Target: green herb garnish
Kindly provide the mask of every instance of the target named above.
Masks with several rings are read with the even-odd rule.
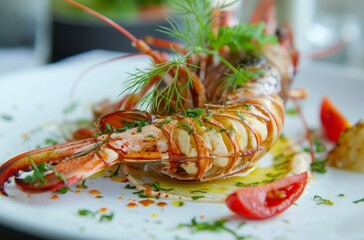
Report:
[[[55,145],[59,143],[57,140],[49,138],[48,138],[45,140],[45,144],[48,145]]]
[[[213,6],[213,1],[209,0],[187,0],[183,1],[175,0],[171,0],[174,11],[182,17],[177,20],[169,19],[170,27],[161,27],[160,31],[185,43],[184,49],[187,50],[181,55],[176,49],[174,53],[174,59],[160,64],[153,64],[152,69],[138,69],[136,73],[130,74],[129,83],[127,88],[123,92],[131,92],[132,95],[138,93],[148,85],[152,78],[155,85],[152,90],[141,99],[141,106],[148,108],[150,107],[160,114],[168,113],[172,111],[185,111],[186,92],[194,86],[196,77],[193,71],[198,67],[189,63],[189,59],[196,54],[203,54],[213,57],[217,59],[228,68],[231,73],[224,78],[224,83],[230,88],[235,88],[246,82],[261,76],[265,73],[261,70],[249,69],[241,65],[235,66],[220,54],[220,50],[226,46],[233,54],[238,54],[243,53],[247,56],[255,56],[259,55],[263,46],[267,43],[276,44],[278,41],[277,36],[265,34],[265,23],[253,24],[241,24],[233,27],[227,26],[221,26],[217,28],[213,26],[215,9],[221,9],[228,6],[227,1],[221,1],[216,5]],[[179,76],[181,72],[184,77],[184,81],[179,81]]]
[[[5,114],[2,114],[0,115],[1,119],[5,120],[3,121],[8,121],[9,122],[13,120],[13,117],[9,115]]]
[[[193,130],[190,125],[186,123],[180,121],[177,123],[179,127],[180,127],[184,130],[190,135],[194,132],[194,128]]]
[[[193,193],[208,193],[206,191],[200,190],[194,190],[189,192]]]
[[[326,164],[327,160],[320,159],[316,159],[315,161],[311,163],[311,170],[315,172],[322,173],[326,173],[327,169],[326,171]]]
[[[95,217],[97,213],[98,212],[93,212],[89,210],[85,209],[80,209],[78,212],[79,215],[82,216],[86,216]]]
[[[114,213],[109,213],[111,214],[106,215],[108,214],[104,214],[100,216],[99,222],[108,222],[112,221],[113,217],[114,217]]]
[[[356,204],[363,202],[364,202],[364,198],[359,199],[352,202]]]
[[[66,187],[63,187],[57,190],[58,193],[65,194],[68,192],[69,188],[70,187],[64,186]]]
[[[211,113],[206,114],[204,120],[204,121],[208,122],[209,120],[213,115],[213,113],[209,112]]]
[[[81,184],[77,185],[77,188],[81,189],[85,189],[89,188],[85,185],[86,181],[85,179],[83,180],[82,180]]]
[[[137,127],[137,131],[140,132],[142,132],[142,127],[149,125],[149,122],[146,120],[137,120],[139,121],[129,122],[124,121],[122,122],[124,127],[120,128],[111,128],[110,124],[106,123],[105,128],[105,129],[103,132],[104,134],[109,133],[115,133],[124,132],[133,128]]]
[[[239,110],[237,111],[236,112],[236,113],[241,120],[244,121],[246,120],[241,111]]]
[[[192,196],[191,198],[195,201],[201,198],[205,198],[205,196]]]
[[[136,189],[136,186],[135,186],[128,184],[123,188],[128,189]]]
[[[317,205],[327,205],[331,206],[335,204],[330,200],[322,198],[321,196],[315,195],[313,199],[317,202]]]
[[[67,181],[63,175],[59,173],[58,172],[53,166],[46,163],[42,163],[36,166],[33,160],[29,155],[29,160],[33,169],[33,174],[26,177],[23,180],[24,183],[33,184],[37,186],[45,185],[47,182],[45,178],[45,176],[48,172],[49,171],[53,171],[56,177],[57,177],[63,181],[66,186],[67,182]]]
[[[242,105],[248,109],[246,110],[252,110],[253,108],[251,104],[244,104]]]
[[[290,116],[296,116],[298,113],[296,109],[294,108],[286,108],[285,111],[286,114]]]
[[[325,152],[326,150],[326,146],[318,139],[314,139],[313,142],[315,148],[315,152],[320,153]]]
[[[205,110],[200,108],[196,108],[194,109],[187,109],[184,113],[185,116],[188,117],[193,118],[197,118],[201,116],[205,113]]]
[[[344,197],[346,195],[341,193],[340,193],[339,192],[338,197]]]
[[[209,222],[198,222],[194,217],[189,224],[180,224],[179,223],[178,228],[183,228],[187,227],[187,228],[191,229],[192,232],[201,232],[205,231],[216,232],[227,232],[234,236],[236,240],[242,240],[251,239],[251,237],[249,236],[241,236],[231,229],[225,226],[227,220],[223,219],[219,220],[217,220],[211,223]]]
[[[119,174],[120,166],[121,168],[121,163],[118,163],[117,169],[114,171],[115,172],[111,174],[110,177],[113,177],[118,175]]]
[[[79,210],[78,211],[78,215],[83,216],[88,216],[94,218],[100,213],[99,211],[93,212],[89,210],[85,209],[81,209]],[[112,221],[113,217],[114,217],[114,213],[109,213],[111,214],[102,214],[99,219],[99,222],[108,222]]]
[[[166,120],[162,121],[158,126],[158,128],[161,128],[165,125],[173,121],[172,120],[169,115]]]
[[[168,191],[166,192],[173,190],[173,188],[165,189],[167,188],[162,188],[161,189],[160,184],[157,180],[155,183],[154,181],[151,185],[152,190],[160,192],[158,191]]]
[[[261,184],[269,183],[273,181],[275,179],[267,179],[265,180],[264,180],[260,182],[253,182],[249,183],[237,182],[236,181],[235,186],[240,187],[253,187],[258,185]]]
[[[149,196],[145,195],[144,190],[139,190],[141,191],[133,192],[133,194],[137,194],[139,198],[149,198],[147,197]]]

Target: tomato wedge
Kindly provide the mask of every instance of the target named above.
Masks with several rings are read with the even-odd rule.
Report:
[[[322,101],[320,113],[321,123],[325,132],[327,138],[333,142],[337,142],[342,132],[347,128],[351,126],[350,122],[347,120],[345,118],[337,109],[333,104],[328,97],[324,97]]]
[[[295,175],[260,186],[248,187],[242,188],[231,194],[227,197],[225,201],[227,205],[232,211],[238,215],[248,219],[266,219],[275,216],[290,207],[301,195],[307,183],[308,175],[307,171],[299,174]]]

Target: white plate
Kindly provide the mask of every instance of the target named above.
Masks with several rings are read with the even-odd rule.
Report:
[[[168,206],[163,208],[155,206],[131,208],[126,206],[129,198],[137,198],[119,184],[108,179],[89,180],[89,187],[99,189],[104,198],[97,199],[85,191],[79,194],[69,193],[60,196],[59,200],[50,200],[51,193],[27,196],[9,188],[10,197],[0,197],[0,222],[5,225],[46,238],[97,239],[235,239],[228,233],[219,233],[203,232],[191,233],[189,229],[180,229],[176,227],[182,223],[190,223],[192,218],[209,222],[223,218],[229,219],[227,226],[235,230],[241,235],[250,235],[255,239],[362,239],[364,232],[362,226],[362,218],[364,214],[364,203],[354,204],[353,201],[364,197],[363,187],[364,175],[330,169],[326,174],[315,174],[314,181],[297,203],[284,213],[272,219],[261,221],[247,221],[246,225],[237,229],[238,224],[245,220],[234,217],[224,204],[187,202],[183,207],[177,207],[168,202]],[[54,126],[60,123],[86,117],[91,118],[89,110],[90,103],[94,103],[106,97],[117,99],[122,89],[122,82],[126,75],[124,71],[131,71],[136,67],[146,66],[141,57],[122,61],[117,61],[93,70],[76,85],[72,99],[70,95],[72,86],[77,76],[92,63],[85,61],[79,64],[69,63],[48,66],[40,69],[6,76],[0,79],[0,115],[12,116],[11,122],[0,118],[0,162],[4,162],[11,157],[44,144],[44,139],[54,132]],[[304,66],[298,76],[295,84],[309,89],[310,97],[302,106],[311,128],[318,128],[318,109],[322,96],[328,95],[350,120],[354,122],[364,116],[363,100],[364,73],[360,71],[319,64]],[[80,209],[88,209],[94,211],[106,207],[116,214],[111,222],[99,223],[97,219],[81,217],[76,213]],[[284,133],[291,135],[303,135],[303,127],[291,117],[287,117]],[[315,194],[334,201],[335,206],[318,205],[313,199]],[[77,107],[69,113],[63,111],[77,101]],[[346,197],[338,197],[338,193],[343,193]],[[38,132],[40,126],[43,130]]]

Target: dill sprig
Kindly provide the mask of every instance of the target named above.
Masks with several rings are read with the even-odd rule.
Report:
[[[212,31],[212,27],[211,27],[213,19],[212,17],[213,9],[211,0],[188,0],[182,1],[176,0],[172,0],[171,4],[176,14],[183,16],[181,25],[176,20],[172,19],[167,19],[171,27],[161,27],[159,31],[168,35],[175,38],[181,39],[186,45],[186,49],[195,49],[196,46],[204,48],[209,48],[209,41],[208,37]],[[223,8],[229,6],[223,1],[219,2],[216,8]]]
[[[135,73],[129,73],[130,77],[128,81],[128,87],[121,93],[131,92],[135,94],[140,90],[145,88],[153,78],[155,81],[155,87],[142,98],[140,104],[146,108],[150,108],[156,109],[161,113],[169,112],[173,103],[176,109],[184,110],[184,101],[186,100],[183,95],[184,91],[191,87],[192,81],[192,77],[188,71],[184,82],[179,81],[180,68],[193,68],[194,66],[186,62],[186,56],[177,55],[173,60],[160,64],[152,63],[153,68],[149,69],[137,69]]]
[[[171,4],[175,12],[182,16],[181,20],[168,19],[170,27],[161,27],[159,31],[184,42],[185,48],[189,51],[183,55],[174,50],[174,59],[165,63],[159,64],[153,64],[153,69],[137,69],[136,73],[130,74],[130,78],[128,86],[124,92],[138,93],[148,85],[152,79],[155,83],[152,90],[147,93],[141,100],[140,105],[147,109],[151,107],[159,114],[169,113],[172,108],[175,111],[186,111],[184,102],[190,100],[185,98],[185,93],[192,87],[192,78],[191,73],[198,67],[190,64],[186,61],[194,54],[203,54],[213,56],[219,60],[230,69],[230,73],[222,80],[225,85],[233,89],[237,88],[243,83],[259,77],[263,74],[262,70],[256,71],[250,70],[243,66],[235,66],[222,56],[219,52],[223,47],[227,46],[231,52],[242,53],[246,56],[258,56],[262,46],[268,42],[273,44],[277,43],[277,37],[264,33],[265,23],[253,24],[240,24],[234,27],[224,26],[217,29],[213,26],[213,15],[214,9],[221,9],[235,3],[221,0],[214,6],[211,0],[171,0]],[[184,69],[183,73],[180,77],[180,73],[182,66]],[[180,78],[182,75],[182,82]]]

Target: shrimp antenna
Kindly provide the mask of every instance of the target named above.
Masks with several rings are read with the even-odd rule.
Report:
[[[76,7],[77,7],[86,12],[96,17],[104,22],[108,24],[120,32],[128,38],[134,43],[135,42],[137,42],[137,38],[124,28],[109,18],[104,16],[101,14],[75,1],[71,0],[64,0],[67,2],[71,4]]]

